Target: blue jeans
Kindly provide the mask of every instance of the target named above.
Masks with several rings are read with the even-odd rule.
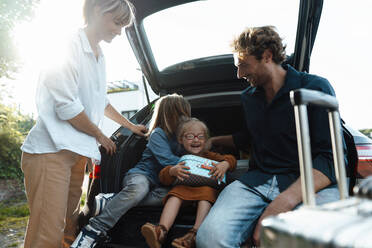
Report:
[[[200,227],[197,233],[196,242],[198,248],[215,247],[226,247],[230,248],[239,246],[252,236],[257,221],[267,206],[274,199],[280,194],[277,183],[276,175],[269,180],[258,187],[249,187],[237,180],[228,185],[221,193],[214,205]],[[339,200],[339,194],[336,184],[317,192],[316,199],[317,204],[322,204],[328,202]]]
[[[100,215],[94,217],[89,220],[89,224],[94,228],[104,233],[104,234],[115,225],[120,218],[129,210],[134,207],[138,205],[145,206],[161,206],[162,204],[161,200],[163,199],[168,192],[168,188],[159,187],[151,182],[147,177],[141,174],[127,174],[123,180],[123,187],[121,191],[115,195],[113,199],[109,201],[105,207]]]

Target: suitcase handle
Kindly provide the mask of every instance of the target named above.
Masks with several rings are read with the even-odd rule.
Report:
[[[302,89],[292,90],[293,93],[290,93],[290,97],[292,105],[309,105],[307,104],[315,105],[326,108],[331,111],[335,111],[336,109],[338,112],[338,102],[336,98],[336,97],[329,95],[319,91],[314,90]]]
[[[304,89],[298,89],[290,92],[290,96],[291,102],[294,107],[298,148],[300,168],[302,193],[303,195],[303,204],[310,206],[315,206],[315,199],[314,184],[312,170],[312,161],[311,152],[309,131],[307,111],[307,105],[314,105],[326,108],[328,112],[333,156],[336,177],[340,194],[340,199],[344,199],[348,196],[344,158],[340,119],[338,109],[338,103],[337,98],[319,91]]]

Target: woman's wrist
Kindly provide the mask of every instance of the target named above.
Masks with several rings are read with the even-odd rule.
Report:
[[[131,122],[128,120],[126,124],[126,128],[128,128],[132,133],[134,130],[136,125]]]

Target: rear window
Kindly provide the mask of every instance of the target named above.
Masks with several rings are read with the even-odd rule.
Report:
[[[227,1],[219,0],[211,0],[207,1],[199,1],[181,5],[158,12],[144,19],[144,26],[155,60],[160,71],[169,66],[182,62],[194,59],[223,54],[231,54],[230,44],[233,38],[240,33],[245,27],[271,25],[275,26],[287,46],[287,54],[293,53],[295,41],[299,5],[299,1],[287,0],[277,1],[279,0],[231,0]]]
[[[310,73],[318,74],[328,79],[335,89],[340,106],[340,113],[343,119],[351,126],[355,129],[368,129],[372,128],[371,103],[372,90],[371,69],[371,61],[372,53],[371,49],[372,39],[372,27],[371,29],[372,17],[371,13],[372,7],[372,1],[364,0],[352,2],[345,0],[339,0],[337,1],[324,1],[323,10],[317,35],[312,54],[310,66]]]

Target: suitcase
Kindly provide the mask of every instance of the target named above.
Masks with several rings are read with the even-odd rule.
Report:
[[[372,247],[372,177],[366,179],[358,186],[354,187],[354,197],[348,197],[346,177],[340,121],[338,109],[338,103],[335,97],[316,91],[304,89],[299,89],[290,92],[291,101],[295,111],[296,130],[300,165],[301,183],[303,198],[303,206],[296,210],[265,218],[262,222],[261,237],[261,243],[262,247],[286,247]],[[325,107],[328,110],[334,162],[335,172],[340,193],[340,200],[335,202],[326,204],[319,206],[315,206],[315,198],[314,185],[312,176],[312,165],[307,110],[309,104]]]

